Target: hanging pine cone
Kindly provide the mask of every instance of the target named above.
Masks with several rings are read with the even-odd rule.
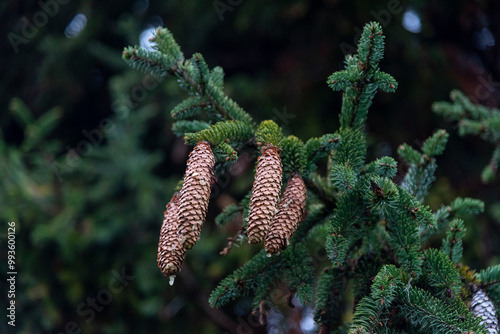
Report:
[[[180,270],[183,264],[186,254],[186,250],[179,242],[177,233],[178,225],[177,217],[179,205],[179,194],[175,193],[170,201],[167,205],[161,230],[158,248],[158,258],[157,256],[158,266],[164,275],[171,278],[171,284],[173,283],[173,279]]]
[[[277,209],[282,183],[282,163],[279,154],[274,146],[269,145],[264,149],[262,154],[258,160],[249,209],[247,232],[249,242],[254,243],[261,242],[265,238],[273,217]]]
[[[282,198],[279,204],[278,211],[274,217],[269,231],[266,237],[265,244],[265,249],[268,254],[275,254],[286,248],[289,242],[289,240],[297,228],[299,223],[301,220],[305,209],[307,197],[306,187],[302,178],[298,173],[297,173],[292,176],[287,185]]]
[[[490,333],[498,334],[499,329],[498,325],[498,321],[494,305],[484,291],[478,288],[474,291],[470,308],[470,311],[477,317],[483,318],[482,319],[481,323],[485,325],[486,330]]]
[[[187,163],[187,167],[181,191],[180,202],[178,216],[179,228],[178,233],[180,241],[184,248],[190,249],[195,245],[199,238],[202,226],[205,220],[210,194],[213,176],[214,162],[214,156],[208,142],[199,142],[190,154]]]

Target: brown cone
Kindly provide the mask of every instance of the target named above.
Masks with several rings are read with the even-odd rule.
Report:
[[[499,329],[497,316],[496,313],[495,308],[492,302],[483,290],[478,288],[473,294],[470,310],[475,316],[482,318],[481,323],[485,325],[486,333],[493,333],[498,334]]]
[[[186,254],[186,250],[179,242],[177,233],[178,225],[177,217],[179,204],[179,194],[175,193],[171,200],[167,205],[161,230],[158,248],[158,266],[164,275],[168,277],[174,277],[180,270],[183,264]]]
[[[297,228],[299,223],[301,220],[305,209],[307,197],[306,187],[303,180],[299,174],[294,174],[287,185],[282,198],[279,204],[278,211],[274,217],[269,231],[266,237],[265,244],[265,249],[268,254],[275,254],[286,248],[291,237]]]
[[[269,146],[263,150],[263,154],[259,157],[256,169],[255,179],[253,184],[251,200],[249,205],[250,211],[249,210],[247,233],[249,242],[254,243],[260,242],[264,239],[271,224],[272,219],[276,212],[282,184],[282,164],[278,152],[274,146]]]
[[[210,145],[206,142],[199,142],[190,154],[187,163],[187,167],[181,192],[180,202],[178,216],[179,228],[178,233],[180,241],[184,248],[190,249],[195,245],[199,238],[202,226],[205,220],[211,189],[211,183],[213,178],[214,158]]]

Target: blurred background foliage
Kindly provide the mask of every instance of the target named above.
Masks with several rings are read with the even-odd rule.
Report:
[[[171,79],[160,83],[127,67],[120,57],[124,45],[148,45],[151,29],[161,24],[169,28],[187,56],[201,51],[210,67],[221,65],[226,73],[226,92],[257,120],[274,119],[288,132],[304,140],[337,129],[341,97],[326,86],[326,77],[342,67],[345,53],[351,52],[365,22],[379,20],[386,36],[386,55],[380,67],[397,79],[400,87],[395,94],[377,94],[368,119],[369,159],[392,154],[403,141],[417,146],[437,128],[446,128],[451,135],[445,154],[438,159],[438,178],[426,203],[435,209],[461,195],[486,201],[486,213],[467,224],[464,261],[476,270],[500,262],[500,200],[499,181],[484,186],[479,179],[481,170],[488,162],[494,147],[474,137],[459,137],[455,125],[430,112],[433,101],[449,100],[450,89],[459,88],[474,102],[497,108],[500,95],[500,3],[496,1],[445,0],[441,1],[356,0],[290,1],[94,1],[44,0],[40,1],[5,1],[0,4],[2,38],[1,42],[0,121],[0,221],[16,221],[17,320],[14,332],[2,319],[0,330],[9,333],[100,333],[213,333],[242,331],[248,321],[249,303],[246,299],[220,310],[210,309],[206,299],[218,281],[247,261],[261,247],[246,245],[233,249],[224,257],[218,254],[239,227],[237,221],[218,229],[212,221],[224,206],[241,199],[252,185],[253,162],[243,157],[217,183],[200,243],[189,254],[180,276],[172,288],[156,266],[156,251],[163,210],[183,173],[189,148],[171,132],[169,110],[183,99],[183,93]],[[300,315],[288,312],[287,320],[273,326],[274,331],[301,333]],[[114,290],[111,302],[105,298],[110,285],[122,271],[132,276],[121,291]],[[6,224],[2,224],[0,261],[6,263]],[[2,263],[1,280],[5,282],[6,269]]]

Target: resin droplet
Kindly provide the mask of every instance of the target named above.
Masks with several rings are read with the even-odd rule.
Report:
[[[177,276],[173,275],[169,277],[169,284],[171,287],[174,283],[175,277]]]

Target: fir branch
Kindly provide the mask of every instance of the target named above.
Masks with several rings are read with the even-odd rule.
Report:
[[[195,145],[200,141],[206,141],[213,145],[218,145],[223,142],[241,142],[248,141],[254,137],[254,131],[250,125],[239,121],[226,121],[224,122],[219,122],[210,126],[210,127],[196,133],[186,133],[185,136],[186,143],[189,145]]]
[[[242,214],[243,210],[243,209],[240,205],[236,204],[231,204],[227,206],[226,206],[222,212],[218,215],[217,215],[215,219],[215,223],[220,226],[222,226],[230,222],[236,218],[237,216]]]
[[[233,237],[228,237],[227,239],[228,241],[228,245],[220,252],[218,253],[221,255],[227,255],[229,251],[230,251],[237,241],[242,241],[240,240],[244,239],[243,232],[243,228],[240,228]]]
[[[210,124],[206,122],[202,121],[195,120],[189,121],[184,120],[180,120],[172,124],[172,131],[175,135],[180,136],[182,136],[187,133],[194,132],[198,132],[209,128]]]
[[[347,192],[352,190],[356,184],[358,179],[355,170],[347,164],[337,164],[332,167],[330,175],[332,184],[338,191],[343,192]]]
[[[317,162],[321,159],[325,157],[333,151],[337,149],[342,142],[342,140],[339,134],[335,133],[336,134],[326,134],[321,137],[314,137],[309,139],[305,144],[304,148],[306,159],[305,176],[313,172],[317,167]]]
[[[464,314],[459,314],[445,303],[439,299],[432,296],[428,291],[410,286],[406,289],[400,290],[398,298],[402,303],[400,307],[402,313],[408,321],[424,333],[432,333],[441,334],[453,333],[462,334],[468,332],[474,332],[482,333],[483,329],[478,320],[473,317],[470,313]]]
[[[212,147],[213,154],[215,159],[217,163],[215,167],[215,173],[223,172],[228,164],[234,163],[238,158],[238,153],[234,150],[232,146],[225,142],[222,142],[217,145]]]
[[[434,234],[438,229],[438,223],[436,219],[429,206],[424,205],[406,191],[402,187],[398,187],[399,197],[399,206],[404,209],[411,218],[417,222],[419,231],[419,235]]]
[[[329,333],[339,324],[343,310],[342,303],[343,295],[348,283],[344,271],[340,269],[325,269],[319,276],[317,280],[317,285],[315,293],[315,302],[314,321],[321,327],[320,332],[325,333]]]
[[[326,207],[331,208],[335,208],[337,200],[332,196],[320,185],[311,178],[309,177],[304,177],[303,175],[303,180],[305,184],[307,189],[317,196],[317,197]]]
[[[297,172],[301,175],[305,166],[307,162],[304,149],[304,144],[301,140],[294,136],[289,136],[282,139],[280,143],[280,147],[282,148],[280,155],[283,165],[283,169],[285,173],[292,173]]]
[[[378,159],[370,163],[365,166],[365,174],[374,173],[382,177],[385,177],[391,179],[396,175],[397,171],[397,162],[391,157],[386,156]]]
[[[438,130],[430,137],[425,141],[422,147],[422,151],[426,156],[431,157],[437,156],[442,154],[444,150],[449,137],[449,134],[444,130]]]
[[[500,283],[500,265],[495,265],[490,267],[489,267],[480,271],[480,272],[476,274],[477,279],[480,280],[480,287],[483,288]]]
[[[154,43],[153,48],[161,53],[168,55],[178,61],[184,60],[184,56],[179,45],[178,45],[173,37],[172,33],[166,28],[158,27],[155,32],[153,37],[149,40]]]
[[[354,192],[348,192],[339,198],[337,205],[331,220],[332,232],[327,238],[325,245],[328,256],[334,266],[340,266],[345,262],[349,248],[356,238],[356,234],[354,233],[353,226],[360,218],[360,207],[361,207],[358,194]]]
[[[435,171],[437,167],[434,156],[442,154],[449,136],[444,130],[438,130],[430,137],[425,141],[422,148],[423,153],[422,155],[405,144],[399,147],[398,152],[403,159],[410,165],[403,181],[401,187],[406,190],[419,201],[422,202],[429,189],[430,186],[435,179]]]
[[[341,132],[342,141],[337,146],[332,157],[332,162],[335,164],[343,164],[352,168],[358,176],[364,166],[367,146],[365,136],[359,131],[351,129],[346,129]]]
[[[398,153],[402,159],[411,165],[415,165],[419,164],[422,159],[422,154],[417,151],[407,144],[405,143],[401,145],[400,145],[398,149]]]
[[[258,128],[255,136],[258,146],[262,146],[265,147],[269,145],[272,145],[276,147],[280,147],[280,143],[283,136],[282,130],[274,121],[270,120],[265,121],[261,122]]]
[[[392,213],[389,222],[388,229],[390,237],[390,243],[395,252],[397,263],[400,264],[402,269],[413,276],[418,277],[421,271],[422,257],[420,251],[420,241],[416,222],[405,212],[397,211]]]
[[[209,299],[209,303],[212,307],[219,308],[241,296],[245,296],[260,286],[266,287],[270,284],[265,284],[264,280],[270,276],[263,273],[267,268],[276,262],[281,261],[281,257],[267,257],[265,251],[263,250],[257,254],[243,266],[220,282],[216,289],[212,293]]]
[[[434,233],[438,231],[446,228],[447,230],[449,224],[453,219],[463,217],[467,215],[475,215],[480,213],[484,211],[484,202],[476,199],[468,198],[463,198],[457,197],[454,201],[447,206],[443,205],[441,208],[436,211],[434,215],[439,229],[433,231]],[[432,231],[424,231],[421,236],[422,240],[426,240],[433,234]]]
[[[312,229],[319,224],[325,221],[326,217],[332,212],[322,204],[309,205],[309,211],[305,220],[300,223],[296,231],[293,235],[290,243],[293,244],[299,243],[304,241],[305,238],[310,239],[310,233],[312,233]],[[324,235],[320,232],[319,238],[323,239]]]
[[[223,88],[224,82],[224,72],[222,68],[223,67],[217,66],[213,68],[214,69],[210,72],[210,76],[209,79],[211,83],[217,87],[222,88]]]
[[[465,235],[466,230],[465,225],[463,220],[459,219],[455,219],[450,222],[446,237],[443,241],[441,250],[450,258],[452,262],[456,264],[461,261],[463,250],[462,240]]]
[[[492,182],[495,178],[499,168],[500,162],[500,144],[498,145],[497,145],[492,155],[492,157],[489,163],[483,170],[481,174],[481,178],[484,183],[487,183]]]
[[[366,185],[363,189],[363,198],[369,209],[378,214],[383,218],[388,216],[392,211],[396,210],[399,203],[399,192],[397,187],[390,179],[377,176],[375,176],[369,180],[369,186],[367,181]]]
[[[382,324],[381,317],[385,310],[389,308],[396,297],[398,288],[401,289],[401,272],[393,265],[384,265],[374,279],[371,287],[371,291],[370,295],[365,297],[357,304],[353,319],[351,326],[350,333],[372,333]]]
[[[305,305],[311,302],[313,293],[314,269],[311,258],[307,252],[306,248],[302,244],[298,243],[292,247],[288,247],[284,253],[284,260],[283,281],[290,291],[294,291],[301,304]]]
[[[162,78],[168,75],[177,77],[180,82],[180,87],[186,90],[200,99],[199,103],[186,103],[194,106],[203,107],[213,119],[220,120],[230,120],[241,121],[247,124],[253,124],[252,118],[238,105],[231,99],[224,94],[222,90],[223,78],[223,73],[221,69],[217,68],[210,72],[203,58],[200,54],[194,54],[191,59],[185,60],[179,47],[168,29],[159,27],[153,40],[158,43],[155,51],[150,51],[137,47],[128,47],[123,50],[123,58],[130,66],[139,70],[145,73],[149,73],[159,78]],[[176,115],[189,106],[185,105],[172,114]]]
[[[353,56],[351,55],[346,56],[346,69],[332,74],[328,79],[327,84],[335,91],[344,90],[341,114],[340,115],[340,124],[343,129],[349,128],[360,129],[365,123],[369,108],[376,93],[377,88],[384,87],[382,90],[388,92],[394,91],[397,86],[397,82],[389,75],[378,70],[378,63],[383,58],[384,46],[382,30],[380,25],[374,21],[365,25],[358,44],[358,54]]]
[[[199,115],[203,109],[209,105],[204,101],[203,101],[198,97],[190,97],[185,100],[172,109],[171,114],[170,112],[172,118],[180,120],[193,117]]]
[[[461,285],[460,276],[455,266],[446,254],[436,249],[426,249],[423,253],[425,259],[422,268],[426,283],[435,288],[435,295],[441,298],[447,297],[452,298],[460,293]]]
[[[496,146],[489,164],[486,166],[481,175],[482,181],[486,183],[491,182],[495,179],[500,161],[500,109],[488,109],[479,105],[475,105],[461,92],[457,90],[452,90],[449,96],[454,103],[444,102],[437,102],[432,105],[433,111],[441,115],[447,120],[458,121],[459,131],[459,136],[464,136],[469,134],[481,137],[482,139]]]

